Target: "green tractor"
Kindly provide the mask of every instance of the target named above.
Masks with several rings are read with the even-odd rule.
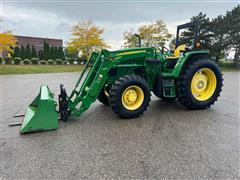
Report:
[[[64,85],[60,85],[59,106],[58,112],[56,109],[57,104],[54,100],[53,95],[47,86],[41,86],[40,93],[30,105],[25,116],[20,132],[23,133],[35,131],[44,131],[58,128],[58,113],[61,120],[66,121],[78,117],[90,107],[90,105],[98,99],[103,105],[111,106],[112,110],[121,118],[134,118],[139,116],[145,112],[150,102],[151,92],[163,100],[171,100],[176,99],[184,106],[189,109],[202,109],[209,108],[218,98],[222,89],[222,75],[220,70],[216,63],[209,58],[209,51],[199,48],[197,26],[193,23],[187,23],[177,27],[176,48],[173,53],[163,47],[161,51],[154,47],[142,47],[113,51],[109,51],[104,49],[99,52],[93,52],[90,58],[70,95],[67,95]],[[191,47],[179,42],[179,30],[190,27],[195,28],[195,33]],[[139,36],[139,46],[141,46],[141,40]]]

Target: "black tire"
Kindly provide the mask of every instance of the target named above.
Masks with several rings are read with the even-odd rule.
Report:
[[[195,110],[198,109],[203,109],[208,108],[212,105],[214,104],[214,103],[220,95],[220,93],[222,90],[223,83],[222,74],[217,64],[212,60],[208,57],[201,57],[199,56],[187,63],[182,70],[182,71],[176,83],[177,97],[180,103],[186,107],[186,108]],[[194,74],[202,68],[207,68],[211,70],[214,74],[216,78],[216,88],[212,96],[207,99],[202,101],[200,101],[193,96],[191,89],[191,82],[194,75]]]
[[[109,99],[110,105],[115,113],[120,117],[123,118],[132,118],[137,117],[142,114],[146,110],[149,105],[151,93],[150,93],[147,82],[142,77],[135,75],[126,75],[126,76],[119,78],[121,79],[116,80],[112,87],[110,91]],[[131,86],[138,86],[142,90],[144,97],[144,99],[140,107],[134,110],[130,110],[124,107],[123,103],[122,102],[122,96],[124,92],[124,90]]]
[[[167,102],[171,102],[175,101],[176,97],[161,97],[161,100]]]
[[[153,89],[152,91],[155,96],[159,98],[162,98],[162,95],[158,93],[158,92]]]
[[[109,96],[107,96],[105,91],[107,91],[108,94],[109,92],[110,91],[108,87],[103,87],[97,99],[100,100],[98,101],[107,106],[109,106]]]

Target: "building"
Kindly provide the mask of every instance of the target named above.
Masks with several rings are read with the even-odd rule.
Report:
[[[30,47],[34,46],[37,52],[41,50],[43,50],[43,46],[44,42],[48,43],[50,47],[52,46],[63,47],[63,43],[62,39],[43,38],[39,37],[22,36],[15,35],[19,47],[23,46],[26,47],[28,43],[30,46]],[[8,54],[7,50],[1,53],[3,54],[0,54],[1,57],[6,57]]]

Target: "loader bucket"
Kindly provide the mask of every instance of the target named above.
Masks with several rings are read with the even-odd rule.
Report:
[[[47,85],[42,85],[40,89],[40,93],[38,95],[34,100],[29,106],[25,115],[20,131],[20,133],[34,132],[51,130],[59,128],[58,127],[58,114],[56,110],[56,106],[57,104],[54,99],[54,96],[49,89]]]

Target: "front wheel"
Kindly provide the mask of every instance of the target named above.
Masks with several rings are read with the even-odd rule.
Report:
[[[102,89],[100,93],[99,94],[98,98],[96,99],[100,100],[98,101],[105,105],[108,106],[109,106],[109,93],[111,86],[109,85],[105,85]]]
[[[142,77],[134,75],[125,75],[127,76],[122,77],[114,83],[110,91],[109,100],[111,106],[114,112],[122,118],[132,118],[137,117],[143,113],[147,108],[149,104],[150,100],[151,93],[150,93],[147,82]]]
[[[220,95],[221,90],[223,85],[222,82],[223,81],[221,72],[218,66],[214,61],[209,58],[205,57],[198,57],[198,59],[189,62],[185,66],[177,80],[177,97],[180,103],[186,107],[190,109],[202,109],[207,108],[214,104],[214,103]]]

